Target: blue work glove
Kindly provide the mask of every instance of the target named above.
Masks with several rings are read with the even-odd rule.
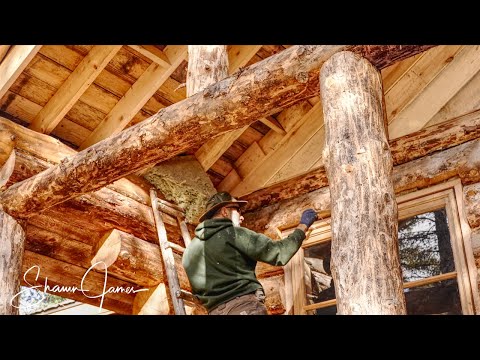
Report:
[[[315,220],[317,220],[317,214],[315,210],[311,209],[308,209],[303,212],[301,217],[300,224],[303,224],[307,226],[307,229],[312,225]]]

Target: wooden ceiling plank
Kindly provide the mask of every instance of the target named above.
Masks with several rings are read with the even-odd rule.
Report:
[[[262,162],[256,162],[256,166],[243,180],[243,181],[232,190],[232,195],[237,196],[242,196],[254,191],[264,186],[298,151],[301,147],[307,143],[310,139],[319,129],[323,127],[323,113],[321,103],[317,103],[301,120],[297,122],[290,132],[281,140],[279,145],[276,150],[267,155]]]
[[[77,67],[60,87],[55,94],[37,115],[30,125],[30,129],[47,134],[51,133],[72,107],[92,83],[122,46],[120,45],[113,46],[109,45],[100,45],[93,48],[80,63]]]
[[[394,139],[421,129],[424,125],[428,123],[441,108],[480,70],[480,45],[473,46],[465,46],[443,70],[424,90],[415,100],[396,117],[396,120],[389,125],[389,133],[390,139]]]
[[[284,164],[282,168],[278,170],[266,184],[268,186],[296,176],[306,172],[317,163],[320,162],[319,166],[323,165],[322,156],[325,140],[325,133],[323,125],[312,137],[308,142],[303,145],[289,161]]]
[[[308,101],[303,101],[288,108],[281,112],[277,117],[277,121],[281,124],[283,128],[287,130],[287,134],[295,129],[295,124],[301,122],[302,120],[312,108]],[[258,145],[264,156],[264,157],[277,149],[286,135],[279,134],[271,129],[263,138],[258,141]],[[248,160],[249,156],[259,158],[259,151],[255,148],[252,149],[248,148],[237,160],[235,164],[237,166],[240,164],[248,164],[252,167],[247,167],[243,165],[244,168],[242,172],[245,178],[248,174],[256,168],[256,162]],[[220,184],[225,191],[230,191],[240,183],[236,181],[238,174],[235,169],[231,171],[232,175],[228,174]]]
[[[283,129],[283,127],[276,119],[271,116],[267,116],[267,117],[259,119],[259,121],[260,121],[269,127],[274,131],[282,135],[285,135],[286,133],[285,129]]]
[[[471,112],[480,109],[480,71],[443,107],[424,127],[424,128],[444,122],[452,118],[460,116]]]
[[[444,45],[433,48],[422,54],[423,56],[410,67],[397,81],[392,87],[385,91],[385,101],[388,123],[392,123],[408,105],[414,101],[416,97],[420,95],[425,88],[433,81],[452,60],[463,46],[454,46]]]
[[[384,93],[388,92],[391,87],[395,85],[398,80],[401,79],[404,74],[427,52],[424,52],[408,58],[402,61],[395,63],[395,64],[381,70],[382,77],[383,83]]]
[[[152,45],[127,45],[141,54],[154,62],[159,65],[165,68],[169,68],[171,65],[170,61],[166,55],[159,49]]]
[[[11,46],[12,45],[0,45],[0,63],[2,62]]]
[[[41,48],[41,45],[16,45],[11,49],[10,49],[7,56],[3,60],[0,65],[0,99],[4,95],[22,72],[27,66]]]
[[[233,143],[238,138],[239,138],[248,127],[248,125],[239,129],[228,132],[217,137],[211,140],[206,143],[196,151],[195,156],[206,172],[214,164]],[[246,46],[238,45],[234,45],[229,48],[229,73],[232,74],[246,65],[262,46],[263,45],[250,45]]]
[[[134,117],[155,93],[162,84],[163,84],[186,57],[187,53],[187,46],[183,45],[177,46],[167,46],[165,53],[168,57],[171,64],[169,68],[162,67],[153,62],[121,99],[105,118],[81,145],[80,150],[84,149],[110,136],[118,133],[123,130]]]

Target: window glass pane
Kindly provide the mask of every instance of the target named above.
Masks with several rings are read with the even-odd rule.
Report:
[[[460,299],[457,281],[456,279],[451,279],[413,288],[405,289],[405,295],[407,307],[407,314],[411,315],[434,314],[440,314],[449,315],[462,314]]]
[[[399,222],[399,240],[400,258],[403,275],[403,281],[408,282],[426,278],[444,273],[455,271],[455,268],[445,208],[437,211],[421,214]]]
[[[330,268],[331,248],[331,241],[307,248],[304,251],[304,259],[305,285],[307,296],[307,300],[306,304],[318,303],[335,298],[334,286]]]
[[[435,211],[422,214],[399,222],[399,240],[400,258],[404,283],[427,278],[437,275],[456,271],[451,244],[447,218],[445,208]],[[405,290],[408,314],[462,314],[461,305],[458,287],[456,279],[450,279]],[[304,268],[307,305],[327,301],[335,298],[334,287],[330,269],[331,249],[331,242],[324,242],[304,249]],[[324,315],[336,313],[336,305],[310,311],[310,314]]]

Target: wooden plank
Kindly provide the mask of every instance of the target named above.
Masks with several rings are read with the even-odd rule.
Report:
[[[41,111],[37,115],[30,125],[30,129],[44,133],[50,134],[58,124],[86,90],[93,82],[98,75],[121,47],[121,45],[112,46],[108,45],[103,45],[94,47],[71,74]]]
[[[269,127],[274,131],[282,135],[285,135],[286,133],[285,129],[283,129],[282,125],[274,118],[271,116],[267,116],[269,117],[261,118],[258,120],[260,121]]]
[[[258,51],[263,45],[231,45],[228,51],[229,57],[229,73],[232,74],[239,70],[241,68],[245,66],[250,60]]]
[[[287,132],[292,131],[296,123],[297,123],[309,112],[312,107],[308,101],[303,101],[284,110],[278,115],[277,120]],[[276,132],[271,130],[257,142],[260,148],[265,155],[274,152],[280,145],[285,136]],[[252,149],[247,149],[236,161],[237,164],[243,163],[252,165],[254,167],[244,168],[245,176],[252,172],[256,165],[255,161],[251,161],[248,157],[252,156],[258,159],[261,155],[254,146]],[[240,183],[237,178],[238,174],[234,168],[224,179],[221,183],[221,188],[225,191],[232,191],[232,189]]]
[[[214,164],[233,143],[238,138],[239,138],[248,127],[248,125],[239,129],[225,133],[207,142],[196,151],[195,155],[206,172]],[[229,73],[231,74],[235,72],[246,65],[248,62],[256,53],[260,49],[262,45],[251,45],[247,46],[243,45],[232,45],[228,51],[229,57]]]
[[[217,191],[228,191],[238,185],[242,180],[242,179],[235,169],[231,169],[233,170],[228,173],[228,175],[223,178],[223,179],[216,188],[217,188]]]
[[[402,61],[396,63],[388,67],[381,70],[384,92],[385,93],[410,69],[412,65],[413,65],[427,52],[424,52],[408,58]]]
[[[388,124],[392,123],[395,119],[428,85],[455,57],[462,46],[443,45],[431,49],[426,52],[421,54],[421,58],[412,65],[398,80],[392,87],[385,91],[385,101]]]
[[[323,126],[304,144],[298,150],[272,177],[267,183],[266,185],[271,185],[296,176],[306,172],[314,165],[323,166],[322,153],[325,143],[325,131]],[[318,160],[322,160],[319,163]]]
[[[163,67],[167,68],[171,66],[171,64],[167,56],[159,49],[152,45],[127,45],[130,47],[141,54],[157,64]]]
[[[280,142],[276,150],[266,155],[262,162],[257,162],[255,168],[250,171],[249,175],[245,176],[240,184],[231,190],[232,195],[237,196],[243,196],[263,187],[286,162],[293,157],[300,147],[304,145],[323,125],[323,116],[321,103],[317,103],[287,134]],[[322,150],[318,149],[319,153]]]
[[[391,140],[407,134],[421,129],[480,69],[480,46],[465,46],[445,68],[424,90],[416,99],[397,116],[396,120],[389,125],[389,136]]]
[[[12,45],[0,45],[0,63],[2,62],[11,46]]]
[[[170,46],[165,49],[165,53],[169,58],[171,62],[171,66],[167,69],[156,64],[151,64],[124,96],[90,135],[80,146],[80,150],[84,149],[110,136],[117,134],[122,131],[134,116],[146,103],[166,80],[176,68],[186,57],[186,46]]]
[[[12,49],[10,49],[8,55],[3,60],[0,65],[0,98],[4,96],[4,95],[22,72],[27,66],[37,53],[41,47],[41,45],[14,45]]]
[[[425,128],[434,125],[439,124],[452,118],[460,116],[480,109],[480,98],[479,94],[480,84],[480,71],[445,105],[441,109],[424,127]]]
[[[252,172],[252,170],[256,168],[258,164],[262,162],[265,158],[265,155],[259,145],[255,142],[244,152],[245,156],[241,157],[235,164],[237,173],[243,178]]]

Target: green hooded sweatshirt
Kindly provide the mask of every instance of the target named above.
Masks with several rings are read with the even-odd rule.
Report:
[[[265,262],[271,265],[282,266],[286,264],[299,249],[305,237],[303,230],[297,229],[287,237],[279,241],[275,241],[266,236],[242,227],[234,227],[232,221],[226,218],[218,218],[214,219],[208,219],[198,225],[195,231],[195,237],[185,251],[182,262],[185,269],[194,293],[200,300],[208,311],[225,302],[236,297],[253,292],[262,287],[255,275],[255,269],[257,261]]]

